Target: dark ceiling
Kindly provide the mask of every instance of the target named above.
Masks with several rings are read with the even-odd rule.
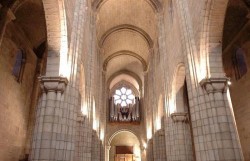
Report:
[[[250,9],[248,5],[250,4],[250,0],[229,0],[228,7],[225,19],[223,39],[223,50],[227,47],[234,38],[240,31],[248,21],[250,17],[249,18]]]

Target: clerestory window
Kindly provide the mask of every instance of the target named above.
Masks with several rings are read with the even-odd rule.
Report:
[[[238,48],[235,53],[233,57],[233,63],[235,72],[235,76],[236,80],[238,80],[242,78],[247,72],[247,70],[248,72],[246,59],[245,52],[242,48]]]
[[[12,73],[15,77],[18,82],[21,82],[23,72],[25,60],[25,55],[21,49],[19,49],[16,54],[16,60],[13,68]]]

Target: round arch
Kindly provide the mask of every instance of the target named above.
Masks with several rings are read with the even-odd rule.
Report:
[[[140,143],[140,145],[144,145],[142,143],[142,141],[137,133],[129,129],[120,129],[118,130],[113,133],[110,134],[112,135],[107,136],[108,142],[107,140],[107,145],[110,146],[112,139],[118,134],[124,132],[128,132],[132,134],[137,137],[137,138]]]
[[[160,0],[146,0],[155,12],[160,12],[162,9],[162,4],[158,1]],[[93,3],[93,8],[98,11],[104,3],[108,1],[109,0],[95,0]]]
[[[109,87],[113,79],[122,74],[125,74],[130,76],[136,80],[139,85],[139,90],[141,90],[143,85],[142,82],[142,81],[139,76],[135,73],[128,70],[121,70],[117,72],[110,76],[107,81],[107,87]]]
[[[60,68],[62,68],[60,64],[58,67],[58,63],[61,64],[67,64],[64,62],[68,60],[65,59],[67,53],[68,47],[68,39],[67,26],[65,8],[64,1],[54,0],[41,0],[43,4],[43,7],[45,16],[47,35],[47,42],[48,50],[46,51],[50,54],[48,54],[48,58],[51,57],[56,57],[57,61],[50,59],[47,60],[48,64],[52,64],[58,68],[59,69],[53,69],[54,71],[57,70],[58,74],[66,76]],[[25,0],[23,1],[15,1],[11,8],[12,11],[15,12],[17,11],[19,7],[26,3],[29,0]],[[50,71],[49,70],[48,71],[49,67],[46,74],[50,75]],[[60,61],[60,59],[62,60],[64,61]]]
[[[219,75],[224,78],[224,73],[222,65],[222,47],[223,31],[225,18],[226,14],[226,10],[228,5],[228,0],[221,1],[219,0],[206,0],[205,5],[203,26],[202,33],[203,39],[201,42],[204,47],[203,51],[200,52],[204,54],[202,58],[206,61],[207,67],[206,72],[207,70],[207,77],[218,77]],[[222,68],[219,72],[218,70],[218,66]],[[216,62],[211,63],[212,60],[216,60]],[[205,54],[208,53],[208,55]]]
[[[176,96],[178,92],[183,86],[185,83],[185,79],[186,75],[185,71],[185,67],[184,63],[179,63],[176,67],[175,72],[172,79],[172,84],[171,101],[172,101],[171,104],[170,114],[176,112],[177,112],[177,108],[176,103],[177,103],[176,98]]]
[[[115,90],[122,87],[124,85],[132,90],[135,95],[136,96],[140,96],[140,91],[137,91],[139,90],[135,88],[133,84],[127,81],[123,80],[118,82],[110,89],[110,95],[111,97],[114,93],[115,95]]]
[[[133,155],[136,155],[137,157],[136,161],[141,161],[142,153],[142,143],[139,137],[134,131],[127,129],[121,129],[111,133],[112,134],[107,137],[106,151],[107,149],[106,158],[107,161],[115,155],[115,146],[133,146]],[[124,141],[124,136],[126,139],[125,143]],[[120,140],[121,139],[123,140]]]
[[[103,64],[103,70],[106,71],[107,69],[107,68],[109,61],[110,61],[114,58],[122,55],[127,55],[135,58],[139,60],[141,63],[143,67],[143,70],[146,71],[147,71],[147,64],[143,58],[139,55],[131,51],[126,50],[122,50],[117,52],[116,52],[106,58]]]
[[[147,32],[146,32],[142,29],[136,26],[128,24],[121,24],[123,25],[119,25],[112,28],[105,32],[100,39],[99,44],[100,49],[104,44],[107,38],[113,34],[126,30],[129,30],[138,34],[142,37],[143,37],[145,41],[148,45],[149,48],[152,48],[154,44],[153,45],[153,41],[152,39],[148,34]]]
[[[183,63],[179,63],[176,68],[175,71],[175,73],[173,79],[173,84],[172,82],[173,86],[173,92],[176,92],[178,88],[179,88],[184,84],[185,76],[185,65]]]

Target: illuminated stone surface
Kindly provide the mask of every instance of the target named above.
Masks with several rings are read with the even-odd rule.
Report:
[[[250,110],[249,106],[250,90],[249,72],[244,67],[244,75],[238,76],[243,64],[235,57],[235,51],[240,50],[249,70],[250,59],[249,22],[250,15],[249,0],[109,0],[1,0],[0,6],[0,160],[7,161],[31,160],[32,161],[113,161],[115,156],[115,146],[134,146],[133,156],[136,161],[237,161],[250,160]],[[18,77],[11,75],[18,51],[23,51],[24,56]],[[109,118],[122,121],[113,121]]]

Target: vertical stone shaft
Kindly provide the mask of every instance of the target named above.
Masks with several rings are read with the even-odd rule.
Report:
[[[201,133],[206,138],[200,140],[200,144],[207,148],[206,149],[207,160],[211,160],[236,161],[244,160],[242,154],[238,135],[237,131],[233,112],[228,103],[230,101],[227,97],[228,87],[227,78],[211,78],[209,79],[205,79],[201,81],[201,85],[203,88],[205,94],[207,107],[207,111],[202,111],[201,118],[204,124],[202,124],[203,127]]]
[[[163,129],[158,130],[154,135],[153,142],[153,146],[154,154],[153,152],[154,157],[154,161],[165,161],[166,159],[166,154],[165,139],[165,132],[164,134],[165,130]]]
[[[168,128],[167,132],[168,138],[169,139],[166,146],[168,146],[171,148],[167,148],[167,157],[169,161],[189,161],[193,160],[193,155],[192,140],[191,136],[190,125],[188,117],[188,114],[184,112],[180,112],[182,113],[172,113],[171,116],[172,120],[168,120],[168,124],[169,124],[167,128]]]
[[[227,100],[226,95],[226,88],[227,84],[225,80],[224,81],[213,79],[204,80],[201,84],[203,88],[203,91],[198,83],[201,78],[197,78],[200,73],[199,63],[196,58],[199,53],[197,49],[194,37],[192,21],[189,11],[189,6],[186,0],[177,0],[176,2],[180,19],[183,38],[183,44],[186,53],[185,57],[185,63],[188,67],[186,72],[187,74],[187,82],[189,86],[188,90],[189,96],[190,107],[193,133],[194,139],[196,160],[199,161],[230,161],[238,161],[243,160],[237,134],[232,111],[228,107],[225,103],[231,100]],[[218,114],[218,109],[221,114]]]
[[[109,155],[111,147],[110,145],[107,145],[105,149],[105,154],[106,152],[105,157],[105,161],[109,161]]]
[[[153,146],[153,139],[149,139],[151,140],[148,140],[148,142],[146,154],[147,161],[154,161]]]
[[[68,135],[66,127],[61,126],[66,124],[66,122],[63,122],[65,113],[63,113],[62,104],[63,100],[62,95],[65,89],[68,82],[66,78],[58,77],[40,77],[39,79],[43,92],[40,102],[37,109],[37,114],[33,140],[32,147],[32,152],[30,158],[33,161],[41,161],[39,160],[48,161],[54,161],[58,160],[65,161],[70,161],[70,152],[66,152],[70,149],[66,146],[65,142],[69,136]]]

